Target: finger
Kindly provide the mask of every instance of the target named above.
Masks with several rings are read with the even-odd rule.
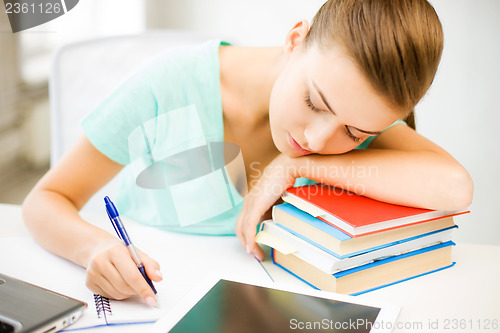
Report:
[[[249,216],[248,219],[243,227],[243,233],[245,240],[245,247],[248,252],[254,255],[257,260],[262,261],[265,256],[264,251],[256,244],[255,239],[258,229],[259,224],[264,218],[271,205],[269,205],[265,202],[263,202],[263,205],[255,208]]]
[[[249,218],[248,216],[248,212],[252,210],[251,209],[247,208],[251,206],[252,197],[249,193],[245,198],[245,199],[242,210],[239,215],[236,223],[235,230],[236,235],[241,244],[244,249],[246,249],[246,241],[244,233],[244,227],[246,224]]]
[[[111,298],[100,286],[92,282],[88,281],[86,283],[87,288],[88,288],[92,293],[104,296],[104,297]]]
[[[101,273],[103,279],[105,279],[114,289],[120,293],[129,297],[135,295],[134,291],[123,278],[118,269],[114,264],[111,258],[110,261],[106,261],[105,263],[100,265],[96,261],[96,265],[99,265],[99,272]],[[122,255],[129,255],[127,253]]]
[[[255,242],[249,241],[246,239],[244,234],[243,233],[241,227],[236,233],[237,236],[240,242],[247,252],[248,253],[254,255],[254,256],[257,260],[261,261],[263,260],[265,256],[264,252]]]
[[[245,238],[243,234],[243,228],[242,228],[244,216],[244,211],[242,210],[237,220],[235,228],[235,233],[243,248],[245,248],[246,244]]]
[[[104,276],[113,286],[117,291],[121,293],[130,297],[136,294],[135,290],[130,286],[120,273],[118,267],[116,267],[114,263],[110,263],[111,266],[112,264],[113,269],[105,273]]]
[[[253,248],[255,244],[255,237],[257,230],[257,226],[260,220],[261,215],[257,214],[250,214],[245,222],[246,222],[243,227],[243,233],[245,245],[245,248],[248,253],[251,253]]]
[[[117,270],[117,269],[112,263],[109,255],[102,255],[94,257],[87,271],[87,277],[97,284],[110,295],[114,298],[119,299],[123,299],[134,295],[134,292],[123,279]],[[122,254],[119,252],[123,251],[123,246],[119,246],[112,249],[110,253],[111,256],[128,255],[128,253]]]
[[[122,277],[130,287],[134,290],[134,294],[138,294],[148,305],[152,306],[156,306],[156,296],[152,289],[146,281],[138,269],[136,265],[130,256],[122,256],[113,258],[113,263],[118,270]]]
[[[245,197],[245,200],[242,211],[238,217],[237,222],[235,228],[235,232],[242,246],[246,251],[248,253],[253,253],[252,250],[255,244],[254,240],[257,229],[257,225],[260,221],[262,215],[260,212],[259,206],[255,207],[256,199],[250,194]],[[258,250],[256,254],[261,254]],[[252,206],[252,209],[247,208]]]
[[[116,289],[110,281],[104,276],[98,272],[94,271],[87,271],[87,277],[86,284],[89,289],[95,293],[99,294],[108,298],[120,300],[125,299],[133,295],[131,294],[127,294],[123,293]]]
[[[101,295],[111,299],[122,300],[128,298],[133,295],[128,294],[124,294],[122,293],[113,286],[107,279],[103,278],[98,283],[103,292]]]
[[[145,268],[147,274],[150,279],[156,282],[160,282],[163,278],[162,274],[160,270],[160,266],[157,261],[156,261],[141,251],[138,251],[143,264]]]
[[[255,243],[254,243],[253,247],[251,247],[250,253],[259,261],[263,261],[265,256],[265,255],[264,251],[260,248],[260,246]]]

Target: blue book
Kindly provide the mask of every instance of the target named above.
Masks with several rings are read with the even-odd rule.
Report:
[[[279,226],[294,235],[306,241],[339,259],[347,258],[407,242],[439,232],[450,229],[456,228],[452,217],[448,217],[376,233],[358,237],[352,237],[329,224],[303,211],[288,203],[273,206],[273,221]]]
[[[451,267],[455,264],[451,259],[451,248],[455,243],[448,241],[399,255],[390,257],[333,274],[328,274],[305,261],[292,254],[286,255],[272,248],[272,259],[274,263],[316,289],[345,294],[357,295],[411,279]]]
[[[256,242],[269,246],[284,254],[288,254],[292,253],[299,258],[318,268],[327,273],[331,274],[385,258],[401,254],[435,244],[452,240],[452,234],[454,227],[420,236],[408,241],[394,244],[390,246],[376,249],[372,251],[345,258],[339,258],[317,245],[293,234],[272,221],[273,220],[269,220],[262,223],[258,234],[256,238]]]

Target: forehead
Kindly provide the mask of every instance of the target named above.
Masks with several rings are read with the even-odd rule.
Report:
[[[402,113],[398,110],[383,96],[377,92],[355,64],[351,57],[340,47],[330,47],[324,50],[316,47],[311,47],[302,53],[301,59],[304,79],[306,88],[310,90],[312,95],[317,94],[319,89],[343,124],[367,130],[380,131],[401,117]]]

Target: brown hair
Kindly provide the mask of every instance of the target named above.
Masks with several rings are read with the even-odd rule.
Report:
[[[406,115],[410,114],[413,108],[424,95],[432,83],[441,57],[443,45],[443,33],[439,19],[433,7],[425,0],[329,0],[320,9],[315,16],[305,41],[307,46],[315,44],[322,48],[336,42],[343,47],[378,92],[387,97],[392,104],[406,111]]]

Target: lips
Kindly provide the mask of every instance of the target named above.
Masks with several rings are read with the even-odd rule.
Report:
[[[293,148],[300,153],[306,155],[304,154],[309,154],[312,152],[310,151],[305,149],[300,146],[293,138],[289,133],[289,142],[292,147]]]

